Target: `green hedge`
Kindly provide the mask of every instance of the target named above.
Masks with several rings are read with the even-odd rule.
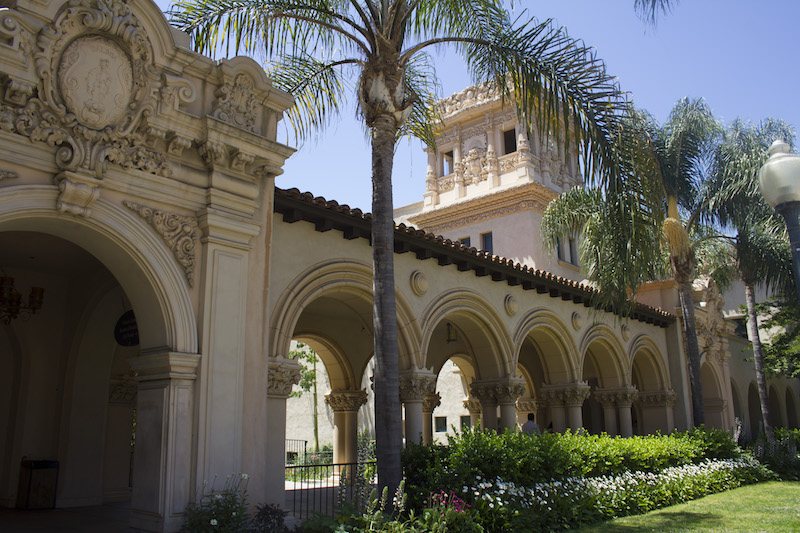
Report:
[[[521,486],[530,486],[545,481],[621,474],[625,472],[658,472],[670,467],[699,463],[707,459],[734,459],[740,457],[742,452],[725,431],[697,428],[683,433],[626,438],[569,433],[532,435],[510,431],[500,434],[490,432],[466,430],[462,435],[450,436],[448,445],[425,446],[409,444],[403,452],[407,494],[412,507],[421,508],[430,493],[437,490],[458,490],[471,484],[477,475],[484,479],[499,479]]]

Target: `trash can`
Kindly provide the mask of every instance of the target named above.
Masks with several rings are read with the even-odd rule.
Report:
[[[55,507],[59,462],[54,460],[22,460],[21,465],[18,491],[17,496],[17,507],[23,509],[51,509]]]

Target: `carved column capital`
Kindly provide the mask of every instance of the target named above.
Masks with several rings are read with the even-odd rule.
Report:
[[[634,387],[627,387],[615,391],[615,401],[617,406],[622,407],[630,407],[634,402],[639,394],[638,390]]]
[[[675,405],[676,401],[676,393],[671,390],[660,390],[662,391],[645,392],[641,392],[638,394],[637,401],[644,406],[664,406],[671,407]]]
[[[365,389],[360,391],[333,391],[325,396],[325,403],[331,407],[334,412],[356,412],[363,405],[367,402],[367,393]]]
[[[589,385],[584,382],[573,385],[564,389],[564,401],[567,406],[582,406],[584,402],[591,394],[591,389]]]
[[[400,399],[402,402],[413,401],[420,401],[424,400],[426,396],[435,394],[436,382],[436,376],[431,373],[412,372],[401,374],[399,380]]]
[[[534,413],[538,412],[539,406],[538,401],[532,398],[521,398],[516,402],[517,413]]]
[[[424,414],[431,414],[441,403],[441,396],[437,393],[433,393],[435,394],[428,395],[424,398],[422,406],[422,410]]]
[[[463,405],[466,410],[470,413],[481,413],[481,408],[480,401],[471,397],[463,401]]]
[[[496,402],[495,382],[473,382],[470,386],[470,396],[476,399],[481,403],[491,403]]]
[[[268,373],[268,381],[267,392],[269,398],[288,398],[291,393],[293,385],[299,383],[301,378],[301,370],[299,365],[292,360],[281,357],[270,358]]]
[[[508,380],[510,381],[495,384],[495,396],[499,404],[512,404],[516,403],[517,399],[525,395],[526,389],[524,382],[520,380]]]

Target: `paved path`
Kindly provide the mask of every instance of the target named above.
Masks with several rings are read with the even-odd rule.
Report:
[[[0,532],[5,533],[127,533],[130,513],[130,506],[129,502],[90,507],[82,507],[60,509],[34,510],[0,509]]]

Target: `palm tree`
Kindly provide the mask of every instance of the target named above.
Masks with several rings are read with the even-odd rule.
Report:
[[[710,214],[721,224],[735,230],[735,236],[729,238],[733,249],[733,264],[737,274],[745,286],[748,336],[752,344],[755,371],[764,429],[767,439],[771,441],[773,437],[769,421],[769,411],[761,341],[757,321],[755,287],[761,283],[769,290],[777,289],[791,295],[793,278],[790,253],[785,226],[773,209],[765,203],[758,189],[758,171],[767,158],[767,149],[774,139],[783,138],[793,145],[794,135],[790,127],[778,120],[769,119],[758,125],[747,124],[739,120],[734,121],[727,130],[714,156],[710,186]]]
[[[227,50],[262,53],[272,61],[268,69],[276,85],[294,95],[298,105],[289,111],[288,117],[301,137],[340,111],[349,80],[354,80],[360,115],[369,131],[372,145],[372,236],[374,287],[373,305],[375,370],[376,447],[379,483],[393,490],[401,479],[400,451],[402,447],[401,417],[398,384],[398,352],[394,284],[392,182],[393,149],[400,135],[414,135],[435,149],[433,100],[436,81],[427,49],[448,44],[461,54],[476,81],[494,81],[505,100],[515,103],[520,123],[563,138],[565,147],[577,146],[582,155],[587,179],[596,179],[612,189],[622,189],[626,175],[621,173],[617,134],[628,106],[614,79],[606,73],[604,65],[585,44],[547,22],[512,18],[499,0],[179,0],[171,14],[171,22],[192,35],[196,49],[211,52]],[[635,7],[648,18],[671,5],[671,0],[635,0]]]
[[[639,220],[638,236],[629,234],[631,227],[621,224],[617,217],[618,211],[608,209],[609,203],[616,201],[616,197],[598,189],[590,191],[575,189],[561,195],[548,206],[542,222],[542,230],[546,241],[552,248],[560,235],[582,233],[581,260],[591,280],[597,282],[602,293],[616,295],[615,299],[623,299],[634,293],[642,282],[665,277],[666,272],[657,242],[663,242],[669,255],[670,273],[678,285],[690,378],[693,420],[695,426],[704,423],[704,416],[699,346],[697,338],[692,291],[696,265],[696,249],[706,238],[692,238],[705,205],[702,201],[703,173],[710,150],[721,129],[703,99],[684,98],[676,103],[667,121],[660,127],[648,113],[639,112],[631,120],[631,130],[646,135],[653,154],[656,165],[648,168],[649,172],[634,182],[640,194],[658,194],[666,211],[652,213],[652,218]],[[681,219],[679,205],[688,216]],[[626,247],[612,246],[616,242],[624,243]],[[638,193],[635,188],[629,194]]]

